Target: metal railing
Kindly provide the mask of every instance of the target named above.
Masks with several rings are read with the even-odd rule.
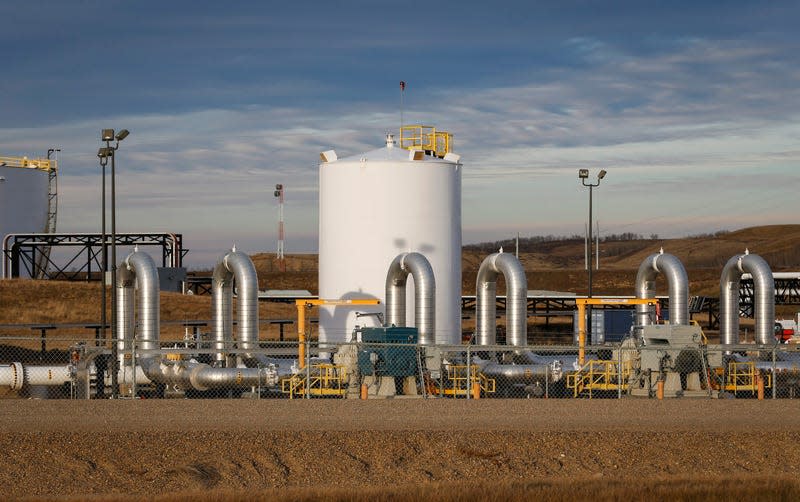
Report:
[[[57,169],[57,161],[53,160],[36,158],[38,159],[30,159],[27,157],[0,156],[0,167],[5,166],[9,167],[37,169],[47,172]]]
[[[416,150],[428,152],[437,157],[442,158],[448,153],[452,151],[453,141],[453,135],[445,131],[437,131],[435,127],[423,125],[407,125],[400,128],[400,147],[411,150]]]

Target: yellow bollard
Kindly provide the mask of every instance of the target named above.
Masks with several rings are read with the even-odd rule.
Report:
[[[360,399],[363,400],[367,400],[368,398],[368,387],[367,385],[362,383],[361,387],[360,388]]]
[[[659,400],[663,400],[664,396],[664,381],[660,378],[657,382],[657,399]]]
[[[480,384],[477,382],[473,382],[471,391],[472,393],[472,398],[478,400],[476,399],[480,399],[481,393]]]
[[[757,395],[757,399],[760,400],[764,400],[764,395],[765,387],[764,380],[763,376],[759,373],[756,375]]]

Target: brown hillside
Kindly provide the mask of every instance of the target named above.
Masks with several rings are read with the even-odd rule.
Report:
[[[636,272],[643,259],[663,247],[666,252],[676,255],[686,266],[692,295],[718,296],[720,271],[728,258],[747,249],[765,258],[774,271],[800,270],[800,225],[778,225],[744,229],[712,236],[662,240],[640,240],[600,243],[601,269],[593,274],[594,294],[599,295],[634,295]],[[100,289],[98,284],[52,281],[0,280],[0,324],[33,323],[94,323],[100,320]],[[519,254],[526,271],[529,289],[571,292],[584,295],[587,290],[587,274],[583,269],[583,241],[567,240],[550,242]],[[251,256],[259,274],[260,289],[304,289],[316,294],[318,290],[317,255],[287,255],[285,272],[280,272],[273,253],[261,253]],[[161,316],[164,321],[191,319],[211,319],[210,297],[164,293],[161,297]],[[463,294],[474,295],[477,270],[489,251],[465,250],[462,255],[463,278],[462,287]],[[295,318],[293,305],[261,305],[263,318]],[[657,294],[666,294],[666,285],[662,277],[658,279]],[[181,327],[169,327],[168,331],[178,337],[181,333]],[[497,291],[502,294],[505,289],[501,276]]]

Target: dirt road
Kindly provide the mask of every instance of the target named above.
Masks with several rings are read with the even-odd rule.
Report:
[[[685,400],[659,401],[630,399],[619,401],[502,400],[456,401],[451,400],[299,401],[273,400],[0,401],[0,447],[5,461],[0,464],[0,498],[109,496],[156,497],[166,500],[239,500],[265,498],[346,500],[391,495],[400,500],[435,494],[434,500],[452,500],[486,489],[500,499],[543,487],[558,488],[567,494],[594,486],[603,494],[626,493],[635,499],[638,488],[650,485],[649,498],[661,488],[671,497],[680,486],[704,487],[715,493],[758,488],[760,494],[795,494],[800,463],[800,401]]]

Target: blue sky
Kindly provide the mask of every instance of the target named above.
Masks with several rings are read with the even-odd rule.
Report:
[[[48,148],[61,148],[59,231],[87,232],[99,230],[99,169],[96,155],[101,127],[131,130],[118,155],[118,231],[180,231],[190,252],[189,265],[205,265],[234,243],[248,252],[276,250],[277,205],[271,191],[275,182],[286,185],[286,252],[316,251],[318,152],[335,148],[341,157],[381,147],[385,133],[397,131],[400,119],[398,81],[406,81],[404,122],[421,122],[451,131],[463,163],[463,226],[465,243],[527,235],[584,233],[588,196],[575,175],[580,167],[610,172],[594,196],[601,233],[633,232],[671,237],[774,223],[796,223],[800,182],[800,37],[796,28],[800,7],[796,2],[450,2],[195,2],[33,1],[0,3],[0,47],[5,75],[0,81],[0,155],[44,156]]]

